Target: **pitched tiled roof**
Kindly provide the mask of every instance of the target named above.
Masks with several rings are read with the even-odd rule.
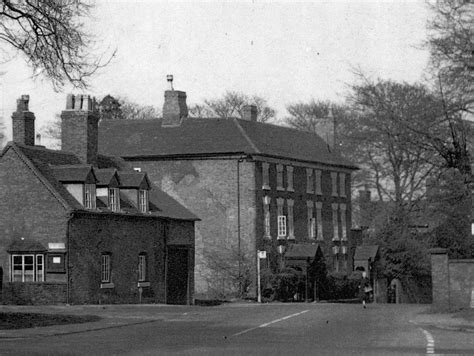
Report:
[[[84,210],[83,206],[71,195],[57,177],[62,168],[55,167],[56,165],[63,166],[71,166],[78,165],[80,171],[88,165],[82,165],[79,159],[72,154],[61,151],[50,150],[42,147],[27,146],[11,142],[4,149],[3,154],[9,149],[14,149],[46,185],[53,195],[57,197],[65,207],[74,210]],[[153,186],[149,194],[150,200],[150,207],[151,211],[150,216],[156,216],[165,218],[194,221],[199,219],[182,205],[165,193]],[[124,175],[132,175],[140,177],[141,181],[146,177],[145,173],[134,172],[131,168],[125,168],[127,164],[125,161],[113,157],[99,156],[99,161],[103,168],[111,168],[128,169],[128,171],[123,171]],[[130,208],[126,213],[139,214],[134,206],[124,198],[121,193],[121,204],[125,209]],[[99,199],[99,207],[101,212],[109,212],[106,206],[107,202]]]
[[[115,187],[114,183],[116,183],[114,177],[116,177],[116,172],[118,171],[114,168],[100,169],[95,168],[94,171],[95,175],[97,179],[97,186],[106,186]],[[110,185],[112,184],[113,186]]]
[[[230,154],[238,153],[266,155],[309,162],[314,162],[342,166],[355,169],[356,167],[336,153],[329,151],[327,146],[323,139],[314,134],[290,128],[257,122],[238,119],[204,119],[186,118],[179,127],[161,127],[162,119],[144,120],[114,120],[102,121],[99,126],[99,151],[103,153],[123,157],[154,156],[197,155]]]
[[[285,258],[290,259],[300,259],[315,258],[317,252],[320,248],[319,244],[297,243],[299,244],[289,244],[288,249],[285,254]]]
[[[379,246],[375,245],[367,245],[365,246],[357,246],[355,252],[354,256],[354,260],[362,260],[366,261],[370,258],[373,262],[379,250]]]
[[[120,186],[126,188],[145,188],[145,187],[149,188],[150,184],[147,177],[146,173],[137,172],[133,171],[119,171],[118,173],[120,182]]]
[[[61,182],[70,182],[91,183],[96,183],[96,178],[92,169],[91,165],[78,164],[80,165],[72,165],[50,166],[55,178]]]

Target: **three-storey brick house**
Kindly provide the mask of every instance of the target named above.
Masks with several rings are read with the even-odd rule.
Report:
[[[102,121],[99,127],[99,152],[121,157],[132,166],[148,172],[150,180],[202,219],[196,226],[196,254],[195,278],[197,295],[207,297],[220,296],[236,289],[242,274],[248,272],[254,281],[257,250],[267,250],[267,262],[262,264],[274,270],[281,264],[304,264],[314,261],[317,250],[323,256],[330,270],[351,271],[347,242],[351,221],[351,173],[356,167],[344,159],[320,137],[314,134],[284,127],[256,122],[256,106],[245,107],[243,119],[196,119],[187,116],[186,95],[183,91],[166,91],[162,118],[139,121],[133,120]]]

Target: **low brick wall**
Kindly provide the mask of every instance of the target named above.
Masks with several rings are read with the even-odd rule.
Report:
[[[59,304],[67,302],[67,287],[66,283],[7,283],[3,284],[2,295],[2,302],[5,304],[15,304],[19,305],[32,304],[38,305],[39,304]]]
[[[473,303],[472,298],[474,290],[474,259],[454,260],[449,260],[446,249],[430,249],[431,257],[431,261],[433,292],[433,306],[438,309],[457,308],[469,308]]]

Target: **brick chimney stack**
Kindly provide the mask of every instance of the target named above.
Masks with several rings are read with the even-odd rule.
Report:
[[[97,165],[98,143],[98,127],[99,115],[96,109],[95,100],[88,95],[74,95],[70,94],[67,96],[66,109],[61,114],[61,149],[73,153],[84,163]]]
[[[29,95],[22,95],[17,101],[17,109],[12,115],[13,141],[17,143],[25,145],[34,146],[35,142],[35,114],[29,111]]]
[[[188,110],[186,102],[186,92],[173,90],[165,90],[165,99],[163,107],[163,117],[162,126],[180,126],[183,119],[188,117]]]
[[[257,107],[256,105],[244,105],[242,108],[242,115],[241,113],[242,119],[249,121],[257,121],[257,116],[258,112]]]

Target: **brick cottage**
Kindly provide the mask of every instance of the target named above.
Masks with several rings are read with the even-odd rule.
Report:
[[[164,95],[163,117],[146,120],[102,120],[99,126],[99,152],[120,157],[134,167],[148,172],[150,180],[202,219],[196,226],[196,264],[195,268],[196,294],[203,297],[225,297],[236,293],[242,279],[249,278],[249,295],[255,294],[255,270],[257,250],[266,250],[267,257],[262,267],[275,271],[283,264],[290,265],[305,272],[317,259],[318,252],[330,270],[345,273],[352,271],[352,263],[348,247],[348,237],[351,225],[351,172],[357,168],[341,157],[333,147],[315,134],[256,121],[256,106],[244,106],[243,119],[195,118],[188,117],[185,91],[167,90]]]
[[[146,173],[132,171],[124,160],[97,154],[98,134],[98,117],[93,100],[89,97],[68,95],[66,109],[62,113],[62,151],[51,150],[35,145],[35,116],[29,109],[29,96],[23,96],[18,100],[17,109],[13,114],[13,141],[7,144],[0,156],[0,271],[3,303],[31,304],[58,303],[136,303],[141,301],[183,304],[192,304],[194,289],[194,225],[197,217],[151,183]]]

